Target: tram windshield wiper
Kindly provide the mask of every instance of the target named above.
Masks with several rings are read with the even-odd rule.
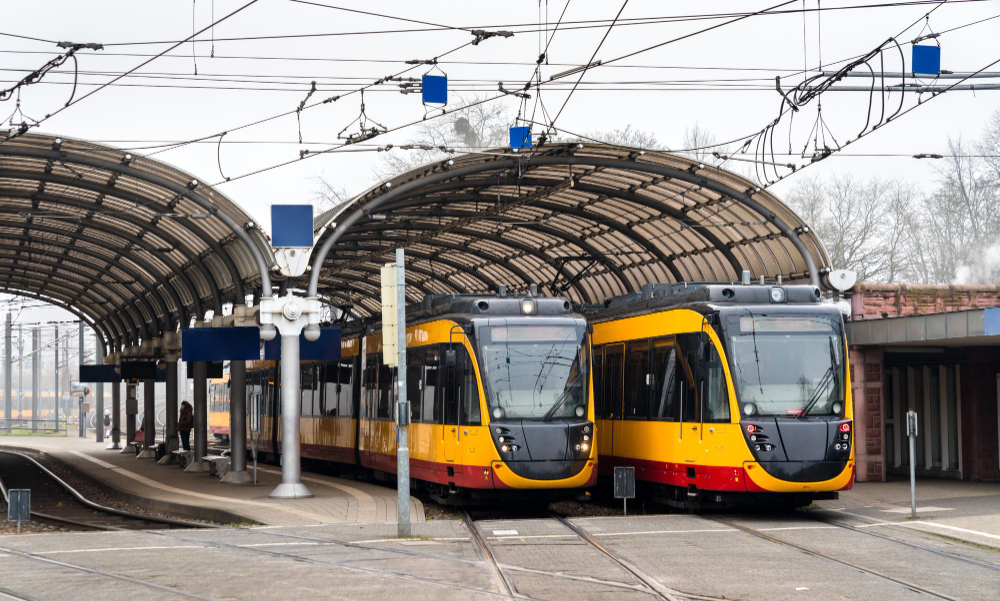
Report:
[[[831,362],[817,386],[811,398],[801,411],[799,415],[800,419],[806,417],[811,409],[815,406],[828,386],[835,380],[835,373],[838,366],[836,358],[836,352],[832,338],[828,338],[829,341]]]

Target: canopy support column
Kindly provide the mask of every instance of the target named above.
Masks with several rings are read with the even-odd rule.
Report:
[[[155,414],[155,379],[147,379],[143,381],[144,395],[143,443],[142,444],[143,450],[136,458],[155,458],[156,427]]]
[[[208,467],[202,459],[207,453],[207,362],[198,361],[192,363],[193,375],[193,422],[194,440],[192,460],[185,470],[187,472],[203,472],[208,471]]]
[[[124,453],[133,452],[131,446],[135,439],[136,418],[138,410],[137,396],[136,394],[137,384],[130,382],[126,382],[126,443],[120,452]]]
[[[112,405],[111,418],[112,422],[111,429],[111,443],[105,448],[108,450],[117,450],[121,449],[120,442],[120,422],[121,408],[120,404],[121,398],[121,383],[117,381],[112,383]]]
[[[225,483],[240,484],[252,482],[252,476],[247,472],[246,417],[246,361],[230,361],[230,448],[231,468],[221,480]]]

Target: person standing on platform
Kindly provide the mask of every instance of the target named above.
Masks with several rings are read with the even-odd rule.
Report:
[[[183,450],[190,451],[190,435],[193,425],[193,407],[185,400],[181,405],[179,416],[177,424],[177,429],[181,438]]]
[[[112,421],[111,418],[110,411],[106,411],[104,417],[104,423],[105,431],[104,438],[110,438]]]

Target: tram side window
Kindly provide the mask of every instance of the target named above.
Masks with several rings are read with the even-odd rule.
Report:
[[[365,364],[362,393],[362,397],[364,401],[364,417],[371,420],[374,416],[374,410],[376,394],[376,390],[375,386],[376,380],[376,371],[378,359],[378,355],[374,354],[365,357]]]
[[[380,419],[390,419],[391,415],[391,409],[393,402],[393,385],[394,369],[388,366],[379,363],[378,370],[378,394],[377,417]]]
[[[300,374],[300,393],[301,399],[300,408],[302,417],[307,417],[312,415],[313,396],[313,367],[311,365],[301,367]]]
[[[423,359],[424,353],[424,348],[416,348],[407,350],[407,399],[410,408],[411,420],[418,423],[421,419],[422,403]]]
[[[654,382],[652,394],[651,418],[659,420],[676,421],[681,382],[679,365],[675,346],[673,341],[669,339],[662,339],[653,341],[652,367]]]
[[[649,412],[649,398],[651,377],[649,368],[650,360],[649,340],[629,342],[626,360],[625,391],[625,406],[624,417],[628,419],[647,419]]]
[[[456,382],[459,387],[459,397],[462,407],[462,424],[467,425],[481,425],[481,419],[480,400],[475,371],[468,353],[464,347],[459,346],[458,349]]]
[[[607,345],[605,349],[604,407],[601,417],[609,419],[621,416],[623,373],[623,345]]]
[[[710,339],[707,339],[708,349],[705,366],[705,411],[704,422],[727,422],[731,421],[727,386],[721,359],[715,346]]]
[[[701,389],[698,376],[701,371],[701,361],[699,357],[699,340],[700,334],[693,333],[676,335],[683,365],[683,370],[680,375],[682,382],[686,384],[683,389],[683,395],[681,420],[685,422],[698,422],[702,421],[701,402]]]
[[[593,372],[593,385],[594,397],[595,415],[602,415],[603,397],[603,366],[604,346],[593,348],[593,361],[594,365]]]
[[[437,391],[439,387],[440,363],[440,347],[436,345],[426,348],[424,359],[424,375],[423,408],[422,412],[423,420],[430,423],[440,423],[441,417]]]
[[[343,359],[339,362],[331,365],[339,371],[337,383],[338,415],[341,417],[353,417],[352,398],[354,387],[354,358]]]
[[[321,372],[320,385],[321,383],[322,409],[322,415],[328,417],[337,417],[337,387],[338,365],[336,362],[323,362],[318,368]]]

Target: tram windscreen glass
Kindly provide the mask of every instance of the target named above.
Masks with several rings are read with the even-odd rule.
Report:
[[[546,420],[586,416],[587,411],[588,367],[589,348],[586,338],[586,327],[582,319],[563,325],[491,325],[480,328],[477,333],[479,361],[490,414],[493,418]]]
[[[743,415],[780,415],[784,416],[831,415],[843,404],[845,375],[843,340],[839,323],[829,316],[787,315],[762,315],[743,314],[728,317],[726,325],[732,375]]]

